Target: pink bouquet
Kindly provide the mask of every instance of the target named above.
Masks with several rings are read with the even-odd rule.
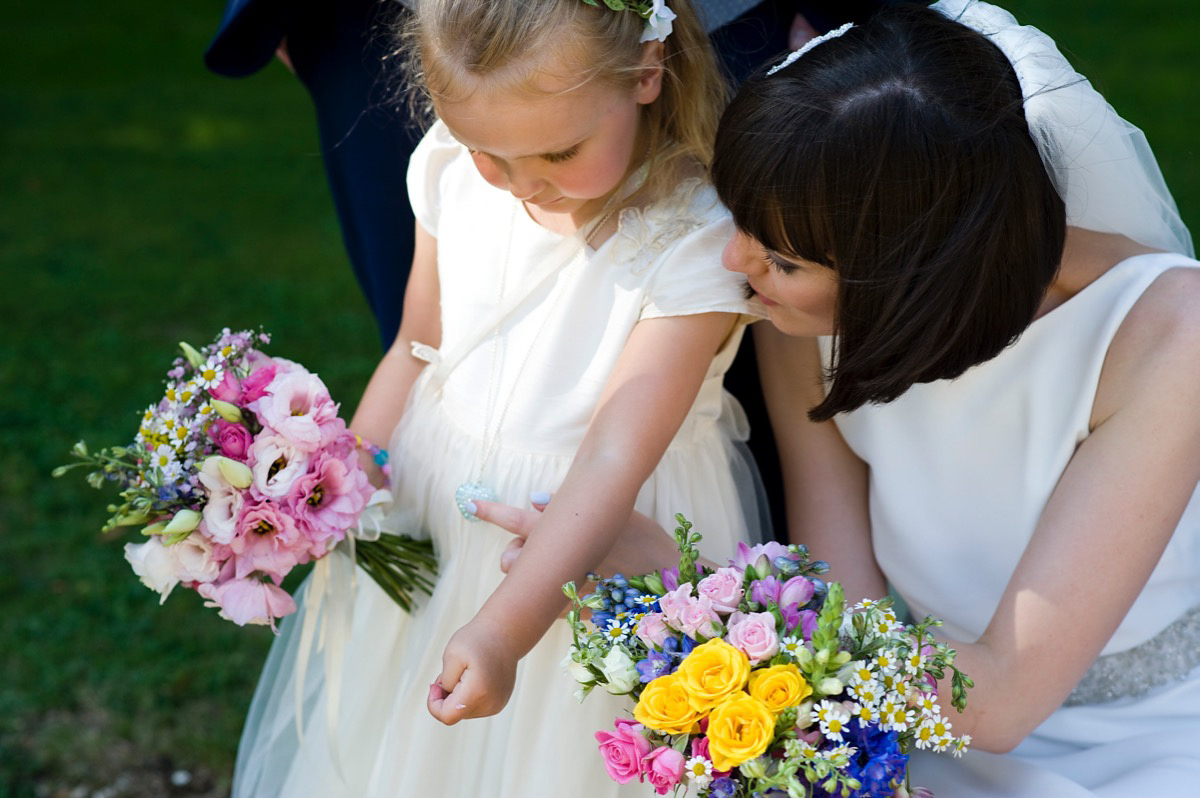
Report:
[[[226,618],[238,624],[268,624],[297,610],[293,599],[280,585],[292,568],[324,557],[356,530],[368,507],[384,503],[391,495],[373,488],[359,460],[360,439],[348,430],[322,380],[297,363],[264,354],[255,346],[270,343],[268,334],[224,330],[214,343],[198,351],[185,343],[168,374],[164,397],[145,411],[132,445],[91,452],[81,440],[72,452],[81,461],[55,470],[56,477],[75,467],[92,466],[88,482],[98,488],[111,481],[120,487],[123,504],[108,507],[113,514],[103,529],[141,525],[146,542],[125,544],[125,556],[142,582],[165,599],[178,584],[195,590]],[[356,542],[354,557],[404,609],[410,609],[414,588],[428,592],[435,563],[427,544],[387,534]],[[375,460],[386,470],[386,453],[374,449]]]
[[[566,666],[581,686],[580,699],[596,687],[631,698],[631,717],[617,717],[613,729],[595,733],[608,775],[618,783],[647,782],[658,794],[692,792],[700,798],[897,798],[930,794],[908,784],[908,755],[914,748],[961,754],[970,737],[954,737],[938,703],[937,682],[951,670],[951,705],[961,712],[971,680],[953,666],[955,652],[929,634],[940,623],[931,617],[911,626],[899,621],[887,598],[846,608],[840,584],[821,580],[827,564],[810,561],[804,547],[769,543],[752,547],[740,543],[735,558],[724,567],[712,568],[697,563],[699,534],[679,515],[676,538],[681,554],[680,567],[627,578],[618,574],[598,581],[595,593],[581,598],[572,583],[563,588],[574,605],[567,618],[574,632]],[[580,617],[589,609],[590,624]]]

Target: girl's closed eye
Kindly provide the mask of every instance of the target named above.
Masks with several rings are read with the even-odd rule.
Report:
[[[570,160],[578,154],[581,145],[577,144],[565,150],[553,153],[547,153],[542,155],[543,160],[552,163],[561,163]]]
[[[764,248],[763,248],[761,257],[767,265],[774,268],[784,275],[789,275],[800,269],[801,265],[786,260]]]

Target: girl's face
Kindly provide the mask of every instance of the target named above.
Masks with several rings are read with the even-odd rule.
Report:
[[[661,88],[661,68],[650,68],[630,91],[598,80],[572,87],[569,82],[543,77],[538,87],[548,93],[534,98],[512,90],[478,91],[464,101],[438,104],[437,113],[455,137],[469,149],[479,173],[490,184],[527,203],[534,216],[569,214],[578,224],[596,213],[623,181],[644,144],[640,135],[641,106],[655,101]]]
[[[767,308],[769,319],[778,329],[789,335],[806,336],[829,335],[833,332],[838,286],[836,272],[821,264],[787,258],[764,248],[757,240],[739,230],[724,249],[722,261],[726,269],[746,275],[750,287]]]

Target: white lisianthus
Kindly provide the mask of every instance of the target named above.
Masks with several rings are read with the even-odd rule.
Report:
[[[212,539],[219,543],[228,544],[234,537],[244,501],[243,491],[232,485],[221,468],[221,457],[210,457],[204,461],[197,475],[209,496],[203,509],[204,529]]]
[[[212,545],[204,535],[190,535],[178,543],[165,547],[167,554],[174,560],[176,572],[182,581],[189,582],[207,583],[216,580],[220,571],[220,564],[212,557]]]
[[[139,544],[129,543],[124,546],[125,557],[143,584],[150,589],[161,594],[160,604],[163,603],[180,580],[176,561],[158,536],[153,536],[145,543]]]
[[[621,647],[614,647],[605,656],[600,664],[601,670],[607,682],[605,689],[610,693],[616,695],[629,694],[639,682],[639,675],[633,660]]]

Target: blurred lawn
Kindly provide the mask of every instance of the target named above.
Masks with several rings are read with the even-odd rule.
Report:
[[[130,573],[117,542],[102,541],[97,534],[109,497],[90,490],[80,478],[51,481],[49,473],[79,437],[102,446],[129,440],[141,409],[157,397],[177,340],[204,344],[222,327],[264,327],[275,335],[272,351],[300,361],[319,372],[350,412],[378,355],[374,328],[344,257],[316,146],[310,107],[300,86],[277,64],[248,80],[232,81],[206,74],[200,57],[220,15],[221,4],[150,4],[129,0],[59,4],[13,0],[4,14],[7,45],[0,50],[0,323],[4,329],[0,373],[0,674],[0,797],[35,795],[35,785],[102,787],[116,762],[143,761],[210,772],[226,784],[240,726],[271,633],[262,629],[239,629],[201,608],[198,596],[181,591],[161,607]],[[1200,225],[1200,72],[1193,53],[1200,15],[1194,0],[1163,0],[1157,3],[1017,0],[1009,5],[1021,19],[1045,28],[1123,114],[1145,129],[1188,222]]]

